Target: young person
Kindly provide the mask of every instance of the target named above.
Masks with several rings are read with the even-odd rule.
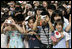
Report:
[[[69,48],[69,43],[68,43],[70,39],[69,34],[63,30],[63,23],[60,21],[59,21],[55,23],[55,28],[57,29],[53,32],[55,33],[55,31],[57,31],[61,36],[58,38],[57,39],[54,43],[53,41],[53,48]],[[57,36],[55,34],[53,35]]]

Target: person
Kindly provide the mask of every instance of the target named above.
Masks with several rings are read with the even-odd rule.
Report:
[[[26,42],[28,42],[28,45],[27,45],[28,47],[27,48],[41,48],[41,44],[39,43],[39,39],[36,36],[35,34],[37,34],[37,30],[35,26],[36,26],[36,24],[38,20],[36,19],[36,21],[34,21],[34,19],[31,17],[28,19],[28,24],[26,25],[26,29],[25,29],[25,26],[23,25],[24,32],[28,33],[28,35],[27,36],[28,38],[24,39],[27,40]],[[24,24],[24,23],[23,24]],[[28,39],[28,40],[27,39]]]
[[[43,1],[42,5],[47,11],[47,7],[48,5],[46,1]]]
[[[39,31],[40,33],[39,32],[41,42],[43,46],[41,47],[46,48],[47,48],[49,43],[48,42],[48,37],[49,39],[48,34],[50,28],[52,30],[53,27],[49,17],[49,13],[46,14],[46,12],[44,15],[40,16],[39,22],[41,19],[42,23],[41,21],[42,24],[40,25],[39,26],[37,22],[38,27],[37,25],[38,29],[39,27]],[[45,18],[40,18],[43,17]]]
[[[68,42],[70,39],[69,34],[63,30],[63,22],[59,21],[55,23],[56,32],[57,30],[59,32],[61,36],[58,38],[57,39],[54,43],[53,41],[53,48],[69,48],[69,43]],[[54,33],[55,37],[56,35],[55,34],[55,30]]]
[[[50,15],[51,18],[52,16],[52,14],[56,9],[55,5],[48,5],[47,10]]]
[[[71,49],[71,15],[70,13],[69,20],[69,24],[66,28],[66,32],[70,32],[68,34],[70,35],[69,46]]]
[[[5,22],[8,25],[6,28],[3,29],[8,33],[8,39],[9,39],[7,48],[23,48],[24,47],[24,45],[21,38],[21,36],[20,37],[21,33],[23,33],[23,31],[21,27],[16,24],[12,17],[10,17]],[[10,22],[8,22],[9,20]],[[20,33],[20,32],[22,32]]]

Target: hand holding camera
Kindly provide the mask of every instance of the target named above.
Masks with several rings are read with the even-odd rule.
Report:
[[[46,21],[48,22],[50,20],[48,16],[46,16]]]
[[[15,25],[15,21],[13,19],[9,20],[6,19],[4,23],[7,24],[11,25]]]

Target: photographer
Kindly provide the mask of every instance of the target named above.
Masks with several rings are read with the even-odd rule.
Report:
[[[6,23],[7,27],[4,28],[4,30],[5,32],[8,32],[8,38],[9,38],[9,41],[8,41],[8,48],[22,48],[22,47],[25,47],[23,46],[22,39],[21,39],[21,33],[23,33],[23,31],[22,28],[19,25],[16,24],[12,17],[9,17],[7,20],[5,20],[5,22],[4,22],[4,26]],[[16,41],[14,42],[14,41]],[[21,33],[20,33],[21,32]],[[10,38],[9,38],[10,37]],[[14,40],[13,39],[14,39]],[[16,43],[15,42],[16,42]]]

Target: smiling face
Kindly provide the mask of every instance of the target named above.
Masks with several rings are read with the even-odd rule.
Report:
[[[63,29],[63,24],[59,22],[58,24],[57,22],[56,28],[58,32],[61,32]]]

